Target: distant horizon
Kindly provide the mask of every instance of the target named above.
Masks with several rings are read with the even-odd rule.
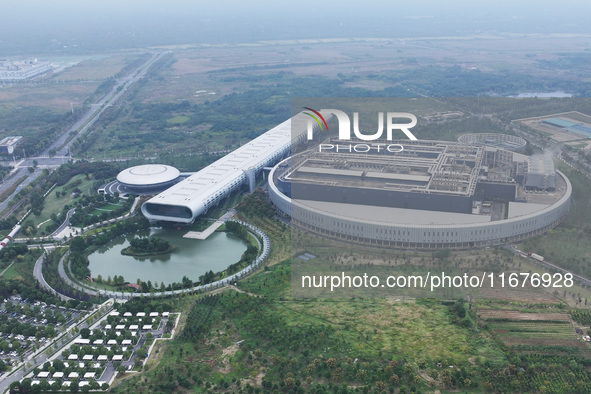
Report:
[[[393,38],[459,36],[475,34],[516,33],[522,34],[535,33],[541,34],[560,33],[591,34],[586,16],[591,12],[591,4],[576,1],[564,2],[503,1],[471,2],[458,0],[444,3],[423,0],[412,4],[404,3],[400,4],[376,0],[362,3],[326,1],[321,3],[308,1],[284,4],[266,1],[253,4],[229,0],[206,4],[188,1],[164,2],[159,0],[91,3],[66,0],[50,2],[37,0],[13,4],[0,4],[0,35],[9,39],[0,40],[0,57],[54,53],[67,55],[172,45],[253,43],[258,41],[321,38],[361,38],[374,37]]]

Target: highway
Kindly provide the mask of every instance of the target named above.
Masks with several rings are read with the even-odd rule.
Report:
[[[80,119],[65,132],[49,147],[40,156],[47,156],[52,149],[57,150],[57,156],[68,156],[70,152],[70,148],[74,141],[88,131],[108,107],[114,105],[127,91],[132,85],[144,77],[150,67],[169,52],[153,53],[149,60],[131,72],[125,77],[118,80],[109,93],[108,93],[97,103],[93,104]],[[70,137],[70,133],[76,133],[75,137],[68,141]]]
[[[47,168],[54,168],[59,166],[70,159],[70,149],[75,140],[87,133],[104,112],[118,101],[129,89],[135,83],[145,76],[151,66],[169,52],[156,52],[148,60],[124,77],[117,80],[112,89],[96,103],[91,105],[81,117],[72,125],[63,131],[60,136],[37,157],[30,157],[17,163],[16,168],[12,173],[0,186],[0,194],[11,188],[23,177],[27,177],[12,194],[0,203],[0,212],[4,211],[20,189],[26,186],[42,175],[42,169]],[[28,168],[34,166],[33,160],[38,162],[36,170],[29,174]],[[54,157],[49,157],[49,152],[57,152]]]

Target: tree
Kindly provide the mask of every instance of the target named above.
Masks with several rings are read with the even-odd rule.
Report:
[[[80,334],[83,339],[88,339],[90,335],[90,329],[86,327],[80,330]]]

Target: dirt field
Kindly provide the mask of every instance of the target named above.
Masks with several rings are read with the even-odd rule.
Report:
[[[545,338],[521,338],[503,337],[503,342],[509,346],[523,345],[538,346],[553,346],[576,347],[580,347],[585,346],[581,340],[575,339],[567,339]]]
[[[497,72],[503,70],[517,72],[527,70],[529,75],[555,77],[555,71],[539,67],[539,61],[552,61],[559,58],[559,52],[578,51],[585,42],[583,37],[546,36],[532,35],[481,35],[458,37],[428,37],[408,39],[357,38],[268,41],[249,44],[186,46],[167,48],[175,51],[175,64],[164,73],[163,81],[153,81],[141,91],[140,97],[143,102],[174,101],[185,99],[199,103],[212,100],[232,92],[240,92],[257,84],[273,84],[282,79],[281,75],[300,76],[315,75],[340,79],[340,75],[355,76],[354,80],[346,82],[346,86],[378,90],[390,86],[390,82],[373,76],[390,71],[394,72],[428,65],[445,67],[458,66],[466,70],[479,70],[485,72]],[[523,48],[528,48],[529,53],[526,57]],[[205,89],[207,94],[195,93]]]
[[[565,313],[527,313],[510,310],[491,310],[481,309],[477,312],[481,319],[508,319],[518,321],[570,321],[569,315]]]
[[[53,80],[66,81],[75,81],[88,79],[95,80],[103,80],[113,76],[119,72],[125,65],[137,58],[139,55],[125,55],[121,54],[101,58],[87,59],[84,60],[71,67],[67,68],[63,71],[53,76]]]

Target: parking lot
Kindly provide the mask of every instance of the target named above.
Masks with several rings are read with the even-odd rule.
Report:
[[[86,386],[90,389],[96,390],[100,389],[105,390],[109,387],[118,372],[123,373],[139,369],[147,357],[150,346],[154,340],[168,334],[176,323],[176,314],[171,318],[170,312],[138,312],[134,314],[128,312],[122,313],[112,311],[90,328],[82,328],[79,335],[50,360],[34,369],[26,378],[31,380],[31,386],[38,385],[40,390],[72,390],[74,386],[81,388]]]
[[[0,360],[9,365],[13,366],[19,363],[22,359],[26,359],[35,349],[44,345],[57,335],[61,329],[76,323],[86,312],[47,304],[42,302],[23,299],[17,294],[7,299],[2,300],[0,307]]]

